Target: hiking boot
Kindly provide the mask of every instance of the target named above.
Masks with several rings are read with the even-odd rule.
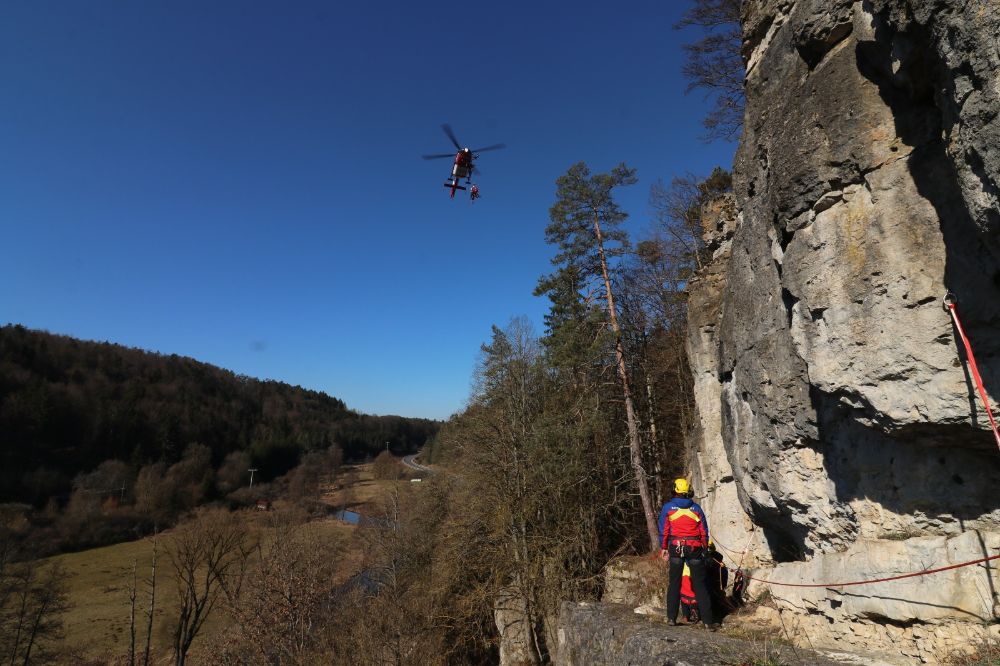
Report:
[[[718,623],[713,623],[705,625],[706,629],[711,632],[716,632],[720,628],[720,624]]]
[[[666,623],[670,626],[679,626],[678,622],[676,620],[672,619],[668,619]]]

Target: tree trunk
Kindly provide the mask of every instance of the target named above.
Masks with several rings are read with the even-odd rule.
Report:
[[[649,419],[650,447],[653,452],[654,466],[654,482],[657,504],[664,501],[661,485],[662,474],[661,453],[658,439],[653,384],[650,372],[645,372]]]
[[[24,627],[24,623],[28,610],[27,606],[31,581],[31,577],[26,575],[23,581],[23,589],[19,591],[20,599],[17,611],[18,617],[17,626],[9,663],[13,666],[16,662],[18,650],[20,646],[22,632]]]
[[[43,599],[40,606],[35,614],[25,649],[22,666],[28,666],[30,662],[30,655],[38,636],[39,627],[46,612],[48,604],[47,600]],[[48,590],[44,590],[43,594],[49,594]]]
[[[155,606],[156,575],[157,557],[157,535],[154,529],[150,584],[150,589],[149,606],[147,616],[147,622],[143,666],[149,666],[150,661],[151,639]]]
[[[641,449],[638,426],[629,383],[624,348],[610,281],[600,225],[599,215],[594,211],[594,228],[597,241],[603,279],[606,288],[607,306],[610,324],[615,337],[615,353],[619,377],[621,381],[626,413],[630,447],[631,461],[637,484],[645,517],[651,550],[659,550],[658,529],[645,473],[642,464]]]
[[[129,642],[128,665],[135,666],[136,623],[135,618],[137,590],[137,562],[134,558],[133,565],[131,585],[129,591],[130,621],[129,632],[130,642]]]

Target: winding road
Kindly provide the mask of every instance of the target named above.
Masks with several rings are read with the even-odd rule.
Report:
[[[420,455],[419,453],[405,456],[402,459],[403,464],[408,467],[415,470],[426,473],[433,473],[433,470],[416,462],[415,458]]]

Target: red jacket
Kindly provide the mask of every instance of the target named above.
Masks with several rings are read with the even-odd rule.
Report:
[[[671,540],[683,540],[697,543],[702,546],[707,546],[709,535],[707,518],[699,505],[687,498],[675,497],[665,504],[661,511],[658,524],[661,538],[661,547],[667,549]]]

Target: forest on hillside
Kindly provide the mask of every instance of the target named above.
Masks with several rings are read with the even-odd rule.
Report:
[[[13,325],[0,327],[0,502],[25,502],[40,508],[52,499],[64,505],[74,487],[74,479],[93,470],[106,461],[118,461],[135,474],[144,466],[159,464],[168,467],[186,458],[196,446],[213,470],[221,469],[228,457],[240,452],[249,466],[257,469],[258,481],[268,481],[294,468],[306,453],[337,448],[345,461],[363,460],[389,448],[398,455],[416,452],[436,431],[439,424],[431,420],[359,414],[347,408],[342,399],[275,381],[261,381],[184,357],[154,353],[107,343],[87,342]]]

